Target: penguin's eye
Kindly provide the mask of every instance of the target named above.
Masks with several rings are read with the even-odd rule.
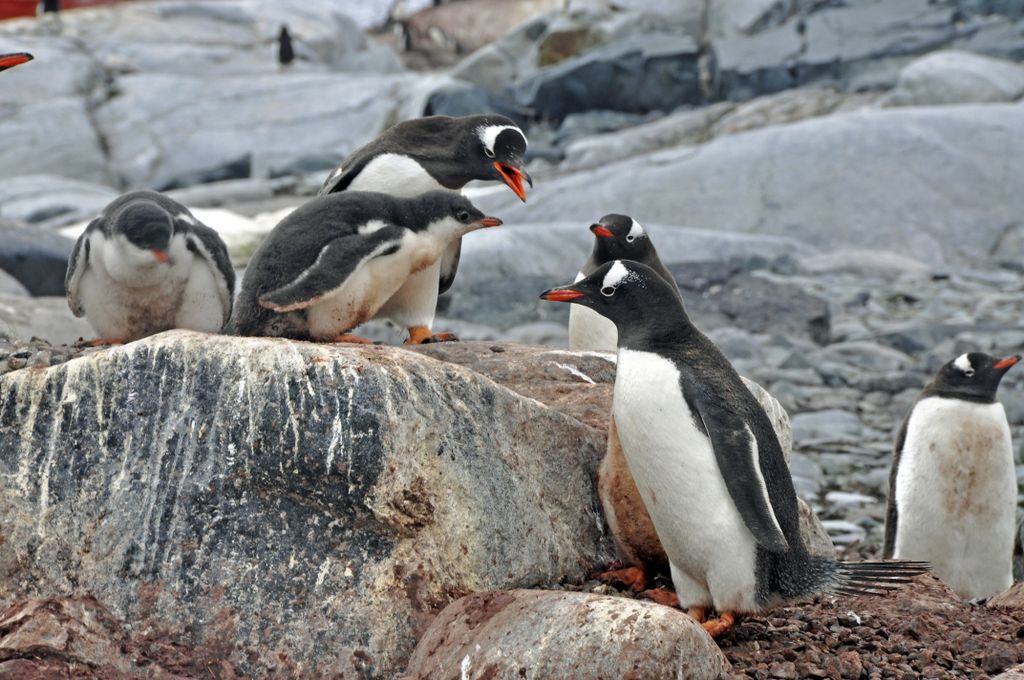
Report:
[[[969,377],[973,376],[975,374],[975,370],[973,368],[969,368],[963,371],[966,376]]]
[[[461,210],[456,213],[456,218],[459,222],[464,223],[468,223],[470,220],[470,216],[468,212],[469,211]]]
[[[487,157],[492,159],[495,158],[495,152],[492,148],[484,147],[484,153]]]
[[[611,286],[602,287],[600,291],[603,296],[610,297],[616,292],[616,288]]]
[[[624,238],[627,242],[631,243],[635,241],[636,237],[632,235],[628,235]]]

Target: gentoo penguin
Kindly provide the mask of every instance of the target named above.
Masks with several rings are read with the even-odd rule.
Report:
[[[1010,432],[1004,408],[995,397],[1003,375],[1021,359],[1019,355],[998,359],[982,353],[967,353],[944,365],[920,394],[905,419],[896,440],[890,478],[885,537],[884,557],[930,561],[936,574],[964,599],[988,598],[1011,586],[1017,490]]]
[[[3,71],[25,63],[32,60],[34,58],[31,54],[22,52],[23,53],[12,53],[0,55],[0,71]]]
[[[498,180],[508,185],[522,201],[526,200],[524,182],[532,186],[532,180],[524,168],[522,159],[527,147],[526,136],[513,121],[500,115],[489,114],[460,117],[430,116],[398,123],[373,141],[351,154],[329,176],[320,191],[321,195],[351,190],[380,192],[400,197],[412,197],[428,191],[446,189],[459,192],[471,180]],[[435,265],[414,274],[400,288],[390,306],[395,310],[391,317],[393,321],[424,337],[421,329],[431,327],[436,309],[437,297],[451,286],[457,270],[462,240],[456,239],[449,246],[443,256]],[[433,340],[455,339],[449,333],[428,336]]]
[[[149,191],[135,191],[115,199],[91,222],[75,244],[69,262],[65,283],[68,304],[76,316],[84,316],[101,337],[93,343],[126,342],[173,328],[219,332],[231,314],[234,274],[225,245],[216,232],[198,221],[185,206],[161,194]]]
[[[295,55],[292,43],[292,39],[288,30],[287,25],[282,25],[280,31],[278,39],[278,60],[279,64],[282,68],[286,68],[294,61]]]
[[[797,497],[779,442],[766,414],[720,350],[692,324],[671,285],[650,267],[636,262],[616,261],[605,264],[577,283],[543,292],[542,299],[585,305],[616,323],[619,349],[612,407],[626,460],[670,561],[670,570],[680,604],[700,621],[712,605],[720,616],[703,624],[712,637],[730,630],[738,614],[762,611],[780,602],[825,590],[858,595],[894,588],[925,569],[919,562],[839,563],[832,556],[812,555],[800,536]]]
[[[626,259],[643,263],[655,270],[663,279],[671,283],[678,294],[673,276],[662,263],[648,234],[636,220],[628,216],[617,214],[608,214],[589,227],[595,238],[592,253],[574,280],[579,281],[607,262],[622,259]],[[614,323],[589,308],[574,304],[570,309],[569,324],[569,346],[571,350],[615,352],[617,348],[617,336]]]
[[[354,191],[316,197],[298,208],[276,226],[250,259],[230,326],[232,332],[243,335],[267,335],[326,341],[369,342],[348,332],[371,318],[392,318],[405,312],[395,306],[395,293],[412,274],[434,265],[451,241],[479,228],[501,225],[499,218],[487,217],[460,194],[439,190],[411,198],[399,198],[379,193]],[[407,344],[423,343],[431,338],[429,329],[412,327]]]

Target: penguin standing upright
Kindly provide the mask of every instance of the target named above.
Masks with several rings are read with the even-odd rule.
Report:
[[[598,470],[598,494],[617,553],[628,566],[599,574],[598,578],[606,582],[622,584],[637,592],[645,591],[655,574],[669,572],[668,560],[624,457],[613,415],[610,420],[607,450]],[[595,238],[593,250],[575,280],[581,280],[606,263],[621,259],[637,261],[650,267],[669,284],[681,303],[682,299],[673,276],[663,264],[646,229],[632,217],[618,214],[608,214],[589,227]],[[617,352],[617,333],[614,323],[591,309],[580,305],[572,305],[570,309],[569,332],[570,350]],[[761,385],[741,377],[746,386],[768,413],[773,414],[772,423],[781,440],[781,427],[788,433],[789,419],[781,405]],[[674,599],[658,588],[644,594],[664,604],[671,603]],[[787,437],[785,448],[791,444],[791,438]]]
[[[523,166],[523,156],[528,145],[524,132],[511,120],[502,116],[490,114],[460,117],[432,116],[402,122],[390,128],[372,142],[352,153],[329,175],[319,195],[348,191],[380,192],[399,197],[412,197],[428,191],[441,190],[459,191],[472,180],[498,180],[508,185],[522,201],[526,200],[525,185],[533,183]],[[431,332],[438,296],[450,287],[456,274],[462,239],[455,239],[446,250],[443,257],[431,266],[410,276],[388,304],[392,311],[389,317],[397,324],[408,328],[411,342],[454,340],[452,334]]]
[[[291,213],[274,228],[249,260],[229,331],[241,335],[277,336],[340,342],[370,342],[349,332],[372,317],[391,318],[395,292],[416,272],[433,267],[451,241],[477,229],[501,225],[500,219],[485,216],[462,195],[446,191],[434,191],[411,198],[398,198],[381,193],[355,191],[316,197]],[[424,338],[412,337],[410,342],[421,342]]]
[[[294,61],[295,55],[292,42],[292,39],[286,24],[282,24],[278,39],[278,63],[283,68],[287,68]]]
[[[613,401],[613,410],[622,446],[637,486],[667,554],[679,603],[700,621],[712,605],[720,616],[702,624],[713,637],[730,630],[738,614],[761,611],[783,601],[826,590],[859,595],[897,587],[925,569],[920,563],[896,562],[839,563],[831,556],[811,555],[800,534],[797,498],[783,452],[768,417],[720,350],[692,324],[671,285],[650,267],[628,260],[606,263],[575,284],[544,292],[542,299],[586,305],[616,323],[619,347]]]
[[[125,342],[173,328],[213,332],[221,330],[231,313],[235,275],[225,245],[216,232],[198,221],[185,206],[161,194],[149,191],[135,191],[115,199],[91,222],[75,244],[70,257],[65,284],[69,306],[77,317],[84,315],[100,336],[94,343]]]
[[[0,54],[0,72],[28,62],[29,61],[33,60],[34,57],[28,53],[23,52],[17,53]]]
[[[1004,408],[996,399],[997,388],[1006,372],[1020,361],[1020,355],[998,359],[982,353],[966,353],[943,365],[919,396],[903,422],[895,444],[888,499],[884,551],[886,557],[930,561],[936,574],[963,598],[988,598],[1011,586],[1017,488],[1010,432]]]

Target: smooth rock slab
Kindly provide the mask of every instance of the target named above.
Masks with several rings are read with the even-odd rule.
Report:
[[[0,597],[1,601],[87,591],[133,627],[153,626],[186,644],[222,645],[223,657],[249,675],[263,676],[286,656],[301,675],[351,674],[371,678],[393,678],[412,650],[418,630],[457,593],[581,580],[607,558],[592,480],[601,449],[600,437],[577,421],[512,392],[468,370],[391,347],[353,348],[173,331],[46,369],[18,370],[0,377],[0,513],[5,519],[0,547]]]
[[[470,595],[450,605],[431,624],[410,660],[407,677],[419,680],[448,680],[454,678],[516,678],[559,680],[582,678],[632,678],[650,680],[712,680],[731,666],[710,636],[690,617],[676,609],[638,600],[570,592],[515,590]]]
[[[1010,61],[992,58],[957,50],[946,50],[927,55],[906,66],[900,73],[896,88],[885,97],[883,104],[889,106],[918,106],[972,103],[1008,102],[1024,97],[1024,67]]]

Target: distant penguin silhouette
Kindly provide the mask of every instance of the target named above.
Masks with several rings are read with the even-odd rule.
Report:
[[[42,0],[41,4],[42,13],[58,13],[60,10],[60,0]]]
[[[295,58],[295,55],[292,43],[292,39],[288,30],[287,25],[282,25],[280,31],[278,39],[278,60],[281,67],[285,68],[291,65]]]

